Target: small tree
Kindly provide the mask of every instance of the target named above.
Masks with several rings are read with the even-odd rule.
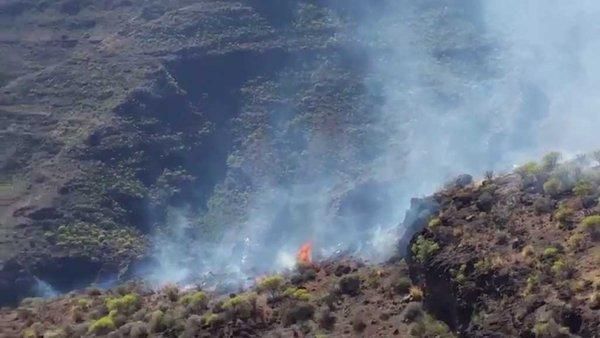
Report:
[[[582,223],[581,224],[582,229],[591,234],[593,239],[597,239],[600,238],[600,215],[592,215],[594,216],[589,216],[583,219]]]

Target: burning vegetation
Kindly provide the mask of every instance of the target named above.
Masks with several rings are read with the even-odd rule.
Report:
[[[297,256],[297,264],[301,266],[308,266],[312,265],[312,254],[313,246],[312,242],[307,242],[302,245],[298,251]]]

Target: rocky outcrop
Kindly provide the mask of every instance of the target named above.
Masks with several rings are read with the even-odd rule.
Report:
[[[413,237],[408,250],[408,260],[412,279],[425,289],[424,307],[463,337],[517,336],[524,337],[593,337],[599,328],[598,313],[589,304],[597,297],[594,285],[598,275],[597,265],[592,263],[596,244],[591,236],[575,225],[588,215],[600,213],[597,205],[586,207],[577,202],[588,197],[567,192],[559,197],[537,194],[519,175],[506,175],[493,180],[488,180],[479,185],[469,184],[447,189],[434,196],[441,208],[430,216],[431,222]],[[539,176],[548,179],[555,174],[539,172]],[[562,215],[566,212],[572,217],[567,220]],[[598,191],[585,193],[597,195]],[[574,222],[566,227],[564,222]]]

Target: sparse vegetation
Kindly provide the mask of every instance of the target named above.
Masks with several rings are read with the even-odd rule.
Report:
[[[258,289],[262,292],[268,292],[271,298],[278,297],[281,292],[282,288],[284,284],[284,278],[278,275],[270,276],[264,278],[260,281],[258,285]]]
[[[155,333],[162,332],[165,328],[163,321],[164,316],[164,312],[160,310],[156,310],[150,314],[149,324],[149,328],[150,332]]]
[[[397,294],[405,294],[409,293],[412,283],[410,279],[405,277],[399,277],[393,281],[393,285],[392,286],[394,290]]]
[[[427,261],[434,255],[438,252],[440,248],[437,243],[422,236],[419,236],[416,242],[412,246],[411,250],[414,255],[415,259],[420,262],[423,263]]]
[[[555,247],[547,247],[543,252],[543,253],[542,257],[546,259],[554,259],[558,256],[559,252],[559,250]]]
[[[581,223],[581,228],[586,232],[592,235],[592,239],[593,237],[595,239],[600,238],[600,215],[592,215],[594,216],[589,216],[583,219]]]
[[[529,162],[517,168],[515,171],[517,173],[524,178],[533,177],[535,177],[541,173],[541,167],[535,162]]]
[[[416,286],[412,286],[409,291],[409,294],[412,300],[415,301],[422,301],[424,296],[424,292],[423,291],[420,287]]]
[[[526,282],[525,295],[528,295],[535,291],[539,284],[539,276],[536,272],[527,278]]]
[[[207,313],[202,316],[202,321],[203,325],[211,327],[211,326],[215,326],[215,325],[223,320],[221,316],[218,314],[217,314],[210,312],[212,313]]]
[[[567,241],[567,246],[572,250],[576,250],[580,249],[582,244],[585,239],[585,237],[580,233],[575,233],[569,237]]]
[[[284,296],[298,300],[305,301],[309,301],[311,297],[309,291],[303,288],[292,287],[288,287],[284,292]]]
[[[554,219],[555,219],[559,222],[559,226],[562,228],[569,228],[571,221],[571,219],[574,215],[574,211],[569,207],[565,204],[561,204],[557,210],[554,214]]]
[[[288,326],[296,323],[300,323],[309,320],[313,318],[315,311],[315,309],[313,305],[306,302],[294,302],[296,303],[289,304],[283,311],[282,317],[284,325]]]
[[[235,318],[247,319],[251,317],[254,311],[256,303],[256,293],[247,293],[245,294],[241,294],[230,298],[225,301],[222,306],[224,310],[226,310],[229,315]]]
[[[541,338],[567,337],[571,336],[568,328],[559,325],[552,319],[545,321],[541,321],[535,324],[534,328],[532,330],[536,337]]]
[[[450,330],[446,324],[442,322],[437,320],[430,315],[425,315],[424,317],[413,325],[410,331],[411,337],[426,338],[450,338],[455,337]]]
[[[359,293],[360,289],[361,282],[359,277],[355,275],[348,275],[341,277],[338,284],[339,288],[339,289],[342,294],[355,295]]]
[[[412,303],[408,303],[402,314],[403,321],[410,323],[414,322],[423,318],[424,314],[423,308],[421,303],[417,302],[410,302]]]
[[[576,196],[583,197],[588,196],[592,194],[593,188],[592,184],[589,181],[585,180],[580,180],[574,185],[576,186],[572,189]]]
[[[428,226],[429,228],[434,229],[442,225],[442,220],[441,222],[440,218],[434,218],[429,221]]]
[[[136,294],[127,294],[121,297],[109,298],[106,302],[106,306],[110,312],[114,311],[119,314],[128,315],[132,314],[139,309],[141,305],[141,301],[140,297]]]
[[[564,191],[563,184],[558,178],[554,177],[553,177],[544,183],[543,188],[545,193],[553,197],[557,197],[559,195]]]
[[[557,166],[562,156],[559,152],[550,152],[543,157],[542,162],[542,169],[546,172],[550,172],[554,170]]]
[[[203,312],[208,304],[208,298],[204,292],[199,291],[188,294],[181,298],[180,302],[185,306],[187,311],[190,313],[198,314]]]
[[[91,333],[98,335],[103,335],[108,333],[116,329],[116,326],[111,316],[105,316],[101,318],[92,323],[92,324],[89,328],[88,332]]]

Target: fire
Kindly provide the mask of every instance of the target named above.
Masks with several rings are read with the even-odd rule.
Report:
[[[297,255],[297,261],[299,265],[311,265],[312,263],[312,242],[305,242],[300,248]]]

